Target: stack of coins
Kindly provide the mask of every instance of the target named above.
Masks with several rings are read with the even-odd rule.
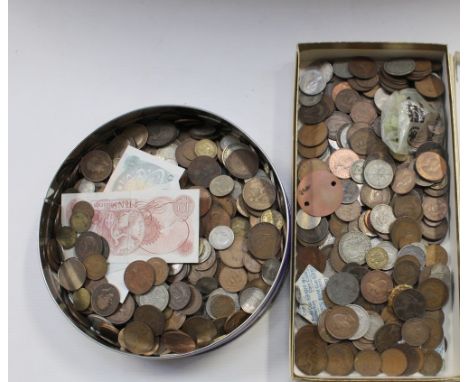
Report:
[[[46,258],[52,271],[56,272],[60,286],[68,296],[66,303],[73,314],[86,322],[99,337],[124,351],[147,356],[159,356],[171,353],[187,353],[215,342],[232,332],[251,316],[262,303],[278,275],[286,238],[283,197],[268,164],[242,136],[233,131],[227,132],[218,126],[187,118],[170,120],[170,116],[165,120],[146,120],[129,125],[107,142],[94,148],[81,158],[77,171],[72,172],[80,178],[70,178],[72,183],[64,188],[67,193],[103,191],[109,177],[128,146],[133,146],[186,169],[181,179],[181,188],[196,188],[200,190],[199,262],[194,264],[169,264],[162,258],[157,257],[131,262],[125,269],[124,282],[130,292],[121,304],[118,288],[107,281],[109,246],[104,238],[90,230],[94,212],[92,205],[84,201],[75,203],[68,226],[58,226],[54,238],[49,238],[45,245]],[[74,248],[76,256],[64,259],[63,249]]]
[[[437,375],[443,366],[444,340],[442,307],[448,302],[451,283],[447,251],[440,245],[448,232],[449,187],[444,118],[440,97],[444,91],[440,63],[424,59],[405,58],[379,62],[367,57],[357,57],[333,62],[316,62],[300,71],[297,139],[295,281],[310,265],[329,278],[322,292],[322,309],[315,312],[317,323],[295,314],[294,358],[296,367],[305,375],[316,375],[324,371],[335,376],[348,375],[354,371],[364,376],[408,376],[418,372],[424,375]],[[408,138],[410,152],[406,155],[394,154],[382,140],[380,115],[391,92],[413,87],[439,112],[439,117],[422,132]]]

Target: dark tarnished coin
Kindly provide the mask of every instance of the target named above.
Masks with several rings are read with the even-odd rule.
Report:
[[[100,150],[94,150],[89,152],[84,156],[82,158],[80,162],[80,170],[84,177],[89,180],[93,182],[101,182],[108,178],[112,172],[113,168],[113,164],[112,159],[108,153],[104,151]]]
[[[398,318],[404,321],[408,320],[412,318],[423,317],[426,307],[426,301],[425,297],[421,293],[414,289],[407,289],[398,294],[395,298],[393,302],[393,308],[394,312]]]
[[[328,131],[327,126],[324,121],[318,124],[310,125],[303,125],[298,133],[298,141],[304,146],[310,147],[319,145],[326,139],[328,135]]]
[[[428,278],[419,285],[418,289],[420,293],[424,296],[426,303],[426,309],[431,311],[440,309],[447,303],[449,291],[447,286],[444,282],[437,278]]]
[[[188,167],[187,171],[189,179],[193,184],[197,186],[201,186],[207,188],[212,180],[217,176],[221,175],[222,171],[220,166],[216,160],[207,156],[199,156],[192,161]]]
[[[165,317],[163,313],[157,308],[152,305],[142,305],[137,307],[134,313],[134,317],[133,317],[135,321],[140,321],[148,325],[151,329],[154,335],[157,336],[161,335],[164,331],[165,325]]]
[[[330,116],[334,109],[334,103],[330,96],[324,95],[320,101],[315,105],[309,107],[301,106],[298,113],[299,118],[302,123],[311,125],[320,123]]]
[[[174,124],[170,122],[166,121],[155,121],[150,123],[146,125],[148,133],[147,144],[153,147],[162,147],[167,145],[176,139],[178,134],[178,130]]]
[[[398,323],[388,323],[380,327],[375,334],[374,341],[376,350],[381,353],[386,350],[397,344],[401,339],[401,325]]]
[[[250,315],[241,310],[240,310],[231,314],[226,320],[224,326],[224,330],[226,334],[230,333],[233,331],[243,323],[245,322]]]
[[[110,315],[114,313],[117,309],[119,305],[119,298],[120,300],[119,292],[116,287],[111,284],[102,284],[95,288],[92,294],[91,299],[91,305],[93,310],[98,314],[105,317]]]
[[[74,204],[72,210],[72,214],[79,212],[84,214],[88,216],[92,219],[94,215],[94,209],[91,204],[86,201],[81,200],[83,201],[79,201]]]
[[[378,71],[377,65],[374,60],[366,57],[357,57],[351,59],[348,64],[348,69],[351,74],[361,79],[368,79],[374,77],[377,73],[377,69]]]
[[[148,325],[141,321],[132,321],[125,326],[123,338],[125,344],[127,349],[131,352],[137,354],[142,354],[150,351],[154,346],[154,335],[151,329]]]
[[[75,248],[75,252],[78,258],[82,260],[89,256],[93,254],[101,254],[103,250],[103,241],[101,237],[97,234],[91,231],[87,231],[80,234],[80,236],[76,239]]]
[[[258,170],[259,166],[259,159],[257,153],[252,150],[245,148],[241,148],[234,151],[226,158],[225,165],[230,174],[237,178],[242,179],[248,179],[254,177]]]
[[[129,264],[125,270],[124,275],[124,280],[125,284],[130,291],[135,294],[140,295],[145,293],[149,291],[154,284],[154,270],[152,266],[148,263],[144,261],[138,260]]]
[[[181,282],[174,282],[169,286],[169,290],[170,298],[169,305],[172,309],[176,310],[180,310],[186,307],[190,301],[191,297],[191,290],[188,284]]]
[[[139,123],[135,123],[125,128],[126,129],[122,132],[122,136],[130,138],[135,142],[136,147],[140,149],[144,147],[148,139],[148,131],[145,125]]]
[[[302,273],[308,265],[311,265],[320,272],[324,272],[326,265],[327,260],[327,256],[325,252],[321,250],[317,247],[305,247],[297,244],[296,249],[296,265],[298,274],[302,274]]]
[[[213,321],[205,317],[199,316],[195,316],[187,319],[182,326],[182,330],[191,336],[196,343],[198,347],[202,347],[207,345],[211,343],[217,335],[217,329]]]
[[[356,201],[359,195],[360,191],[357,185],[354,181],[348,179],[342,182],[343,186],[344,193],[342,203],[345,204],[350,204]]]
[[[419,264],[412,261],[406,260],[401,261],[397,261],[395,264],[393,274],[393,278],[397,284],[415,285],[419,279],[420,269]]]
[[[87,231],[91,227],[92,221],[92,219],[87,215],[81,212],[73,212],[70,218],[70,225],[75,232],[80,233]]]
[[[356,300],[359,295],[359,284],[358,280],[354,276],[349,273],[345,272],[341,272],[333,275],[329,280],[326,287],[326,292],[328,296],[332,302],[338,305],[347,305],[352,303]]]
[[[315,326],[308,324],[301,328],[295,335],[295,346],[294,350],[295,354],[295,363],[299,370],[307,375],[317,375],[327,367],[327,360],[326,343],[319,337]]]
[[[258,223],[248,231],[247,245],[249,252],[257,258],[261,260],[266,260],[275,256],[279,251],[281,243],[281,235],[277,228],[273,225],[269,223]]]
[[[353,89],[344,89],[338,93],[335,100],[336,108],[340,111],[344,113],[350,113],[352,108],[355,103],[360,101],[361,97],[358,92]]]
[[[424,344],[428,339],[430,335],[430,327],[427,325],[425,320],[421,318],[413,318],[406,321],[402,326],[402,337],[404,341],[408,344],[412,346],[420,346]]]
[[[404,58],[400,58],[398,59],[393,59],[384,63],[384,70],[389,74],[393,76],[405,76],[411,73],[415,70],[416,66],[416,62],[412,59]]]
[[[121,325],[129,321],[132,317],[134,313],[135,309],[135,301],[132,295],[128,294],[123,303],[119,305],[119,306],[115,312],[109,316],[106,317],[110,322],[116,325]]]
[[[425,317],[424,319],[426,324],[430,327],[430,334],[428,339],[422,346],[423,349],[428,350],[432,350],[437,348],[441,343],[444,339],[444,333],[443,329],[442,324],[434,319]]]
[[[274,186],[268,179],[258,178],[254,178],[246,183],[243,189],[242,195],[245,202],[249,207],[254,209],[263,211],[271,207],[276,199],[276,191]]]
[[[61,286],[65,289],[69,291],[74,291],[80,289],[83,285],[85,281],[86,277],[86,270],[84,266],[80,261],[80,260],[74,257],[71,257],[63,262],[58,271],[58,279]]]

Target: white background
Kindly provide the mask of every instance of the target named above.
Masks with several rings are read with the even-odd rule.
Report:
[[[55,171],[74,146],[96,128],[111,119],[133,109],[157,104],[181,104],[202,108],[226,118],[244,130],[260,144],[275,165],[290,195],[291,186],[293,83],[296,43],[320,41],[402,41],[447,43],[451,51],[459,50],[459,13],[457,1],[235,1],[126,1],[12,0],[10,4],[9,85],[9,206],[9,355],[10,377],[11,381],[141,381],[145,380],[200,381],[287,381],[289,377],[288,352],[288,304],[289,288],[287,280],[273,306],[249,332],[233,343],[211,353],[186,360],[159,362],[125,357],[94,344],[70,325],[51,298],[42,279],[38,250],[38,228],[43,196]]]

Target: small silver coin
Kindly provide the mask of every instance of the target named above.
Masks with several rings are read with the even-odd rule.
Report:
[[[386,61],[384,64],[384,71],[393,76],[405,76],[413,72],[416,66],[416,62],[412,59],[393,59],[395,60]]]
[[[162,284],[164,285],[155,286],[146,293],[142,295],[135,296],[135,299],[138,305],[152,305],[162,311],[168,306],[169,300],[169,295],[168,288],[167,284]]]
[[[316,217],[309,215],[301,209],[300,209],[296,215],[296,222],[298,226],[306,230],[312,229],[316,228],[319,224],[322,218],[320,217]]]
[[[323,97],[323,93],[319,93],[315,95],[308,95],[301,92],[299,94],[299,98],[298,98],[300,105],[308,107],[313,106],[319,103]]]
[[[346,232],[340,239],[338,248],[341,259],[346,263],[356,263],[362,266],[366,261],[366,254],[371,247],[371,243],[369,237],[363,233],[359,232]]]
[[[321,70],[316,68],[311,68],[313,69],[308,69],[303,72],[300,78],[300,82],[299,84],[300,90],[304,93],[308,95],[315,95],[320,93],[324,90],[326,86],[326,82],[324,78]]]
[[[383,189],[389,186],[392,182],[394,176],[392,166],[384,160],[379,159],[375,159],[368,162],[364,169],[364,179],[368,185],[375,189]]]
[[[350,171],[351,178],[357,183],[361,184],[364,183],[364,179],[363,174],[365,161],[364,159],[360,159],[352,163],[352,165]]]
[[[261,275],[264,282],[269,285],[272,285],[276,277],[279,270],[281,264],[280,261],[275,258],[273,258],[266,261],[262,264]]]
[[[209,242],[214,249],[219,250],[223,250],[229,248],[232,244],[234,240],[234,232],[230,227],[221,225],[212,229],[209,235]]]
[[[266,294],[260,289],[255,287],[251,287],[244,290],[240,293],[240,305],[243,311],[249,314],[251,314],[256,310],[263,300]]]
[[[373,228],[377,231],[384,234],[390,234],[390,228],[393,223],[396,219],[394,215],[392,207],[388,205],[384,204],[380,204],[372,208],[370,215],[370,221]]]
[[[368,311],[369,321],[369,326],[368,331],[364,334],[364,338],[368,340],[373,341],[376,333],[380,327],[384,325],[384,322],[381,316],[376,312],[372,311]]]
[[[222,197],[227,195],[231,193],[233,191],[234,187],[234,181],[230,176],[226,175],[220,175],[212,179],[209,185],[209,189],[212,194],[218,197]]]
[[[368,331],[370,327],[370,320],[368,312],[362,307],[359,305],[353,304],[349,304],[348,307],[354,310],[354,311],[357,315],[359,319],[359,325],[357,330],[355,334],[348,339],[352,340],[356,340],[363,337]]]
[[[349,204],[355,202],[358,198],[360,191],[357,185],[354,181],[353,181],[349,179],[345,180],[342,180],[342,182],[344,193],[342,203],[345,204]]]
[[[386,101],[388,100],[390,96],[384,89],[380,88],[376,91],[376,92],[374,96],[374,102],[377,108],[381,111],[382,111],[385,106]]]

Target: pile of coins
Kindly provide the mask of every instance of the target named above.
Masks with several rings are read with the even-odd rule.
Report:
[[[320,277],[326,277],[320,300],[310,304],[309,309],[317,309],[308,317],[295,314],[294,358],[296,367],[305,375],[316,375],[322,372],[340,376],[348,375],[354,371],[364,376],[375,376],[382,373],[388,376],[407,376],[418,372],[424,375],[437,375],[442,368],[445,349],[443,326],[444,316],[442,309],[449,299],[450,281],[449,256],[441,244],[448,231],[448,203],[449,175],[445,146],[445,128],[440,97],[444,92],[440,63],[424,59],[405,58],[379,62],[367,57],[358,57],[332,62],[316,62],[301,70],[299,86],[298,109],[296,196],[297,201],[295,259],[295,281],[312,266]],[[414,87],[440,115],[415,137],[410,134],[408,141],[410,152],[406,155],[394,154],[381,139],[381,113],[391,92]],[[311,295],[306,288],[296,292],[297,304],[302,303],[298,296]],[[319,318],[314,322],[309,318],[315,315]],[[319,283],[307,286],[314,290]]]
[[[68,225],[56,227],[55,237],[47,239],[44,250],[46,258],[52,271],[57,272],[57,278],[65,297],[65,302],[74,315],[85,321],[97,336],[123,351],[149,356],[160,356],[171,353],[187,353],[211,344],[231,333],[252,315],[262,303],[277,278],[282,259],[286,234],[283,196],[271,169],[241,134],[194,118],[176,118],[171,114],[165,118],[147,119],[129,125],[111,139],[87,152],[80,160],[76,173],[79,178],[64,187],[66,193],[103,191],[107,180],[128,146],[135,147],[186,169],[180,181],[181,188],[196,188],[200,190],[199,261],[193,264],[169,263],[158,257],[130,262],[125,269],[124,282],[130,292],[121,304],[118,288],[107,281],[109,246],[105,238],[90,230],[95,212],[90,202],[82,201],[75,203]],[[76,255],[66,258],[63,251],[73,247]]]

